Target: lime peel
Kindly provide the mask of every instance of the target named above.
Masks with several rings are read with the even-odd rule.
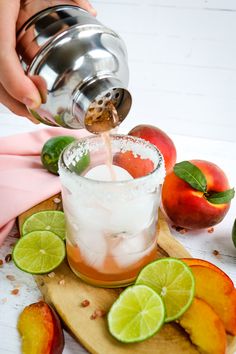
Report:
[[[235,218],[232,230],[232,240],[234,244],[234,245],[236,249],[236,220]]]
[[[75,137],[71,136],[56,136],[47,140],[43,146],[41,153],[41,161],[45,169],[54,174],[58,174],[58,161],[61,153],[64,149],[67,146],[76,140]]]

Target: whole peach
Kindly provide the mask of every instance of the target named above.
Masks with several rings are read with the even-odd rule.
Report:
[[[138,137],[150,142],[158,148],[162,154],[164,158],[166,170],[167,175],[172,169],[176,162],[176,149],[174,144],[170,137],[163,131],[160,129],[154,126],[150,125],[146,125],[142,124],[144,125],[139,125],[133,128],[128,134],[134,136]]]
[[[218,192],[222,192],[230,188],[228,180],[224,172],[215,164],[204,160],[192,160],[190,162],[198,167],[205,176],[207,183],[207,189],[206,194],[191,187],[187,182],[180,178],[172,171],[165,179],[162,190],[162,201],[163,207],[167,215],[175,225],[189,229],[194,229],[207,228],[215,225],[222,221],[229,209],[231,203],[219,204],[213,204],[207,200],[207,195]]]

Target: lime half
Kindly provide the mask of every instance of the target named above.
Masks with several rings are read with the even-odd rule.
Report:
[[[63,260],[66,254],[64,241],[54,233],[49,231],[33,231],[21,238],[19,240],[15,246],[13,252],[13,258],[15,265],[23,271],[33,274],[43,274],[48,273],[55,269]]]
[[[49,211],[41,211],[33,214],[26,219],[22,227],[22,236],[29,233],[29,232],[36,231],[50,231],[54,233],[60,237],[64,240],[65,238],[65,220],[64,213],[61,211],[47,210]]]
[[[148,286],[158,293],[162,298],[164,302],[166,310],[166,317],[165,322],[169,322],[178,319],[189,307],[193,300],[195,292],[195,282],[193,274],[190,268],[182,261],[174,258],[163,258],[149,264],[142,269],[136,280],[136,284],[143,284]]]
[[[130,343],[142,341],[152,336],[160,329],[164,322],[165,314],[165,308],[161,297],[154,291],[150,288],[144,285],[137,285],[126,288],[112,306],[108,315],[108,325],[110,333],[121,342]]]

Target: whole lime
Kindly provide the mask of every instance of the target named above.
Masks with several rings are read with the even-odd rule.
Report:
[[[232,239],[235,247],[236,249],[236,220],[235,218],[232,230]]]
[[[57,136],[51,138],[44,143],[41,153],[41,160],[44,167],[50,172],[54,174],[58,174],[58,161],[61,153],[65,147],[71,143],[76,140],[75,137],[71,136]]]

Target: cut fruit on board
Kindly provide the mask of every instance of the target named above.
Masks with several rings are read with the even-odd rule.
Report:
[[[65,220],[64,213],[61,211],[55,210],[51,210],[49,211],[41,211],[33,214],[27,218],[22,226],[21,235],[24,235],[30,232],[35,231],[52,231],[62,239],[64,240],[65,238]]]
[[[63,240],[57,235],[50,231],[32,231],[19,239],[14,248],[12,254],[14,262],[17,267],[23,271],[33,274],[48,274],[60,265],[64,259],[66,255],[65,244]]]
[[[198,349],[191,342],[188,336],[181,327],[174,323],[165,324],[159,332],[148,340],[139,343],[131,344],[126,344],[120,343],[109,334],[106,316],[100,317],[93,320],[90,318],[96,310],[101,310],[107,313],[112,305],[119,295],[121,289],[113,289],[97,288],[85,283],[75,276],[68,266],[66,260],[54,272],[56,276],[48,277],[47,275],[34,277],[39,288],[46,301],[54,307],[68,329],[73,335],[90,353],[97,354],[111,353],[114,354],[148,354],[152,353],[159,354],[173,353],[178,354],[199,354]],[[171,234],[167,222],[160,212],[157,230],[158,236],[158,252],[160,258],[168,256],[179,258],[188,258],[192,256],[185,249]],[[31,209],[19,216],[19,225],[21,226],[25,219],[32,214],[41,210],[62,210],[61,195],[56,195]],[[234,354],[236,351],[236,337],[228,336],[228,345],[227,354]],[[85,300],[89,300],[90,304],[86,308],[80,305]]]
[[[108,315],[108,325],[110,333],[121,342],[128,343],[140,342],[149,338],[159,331],[163,324],[165,319],[165,308],[162,298],[152,289],[145,285],[135,285],[127,287],[113,304]]]
[[[135,284],[142,284],[151,288],[160,295],[164,303],[166,311],[166,315],[165,322],[171,322],[181,317],[186,310],[190,307],[193,301],[195,292],[195,280],[191,269],[185,263],[178,259],[170,257],[156,260],[150,263],[143,268],[136,279]]]

